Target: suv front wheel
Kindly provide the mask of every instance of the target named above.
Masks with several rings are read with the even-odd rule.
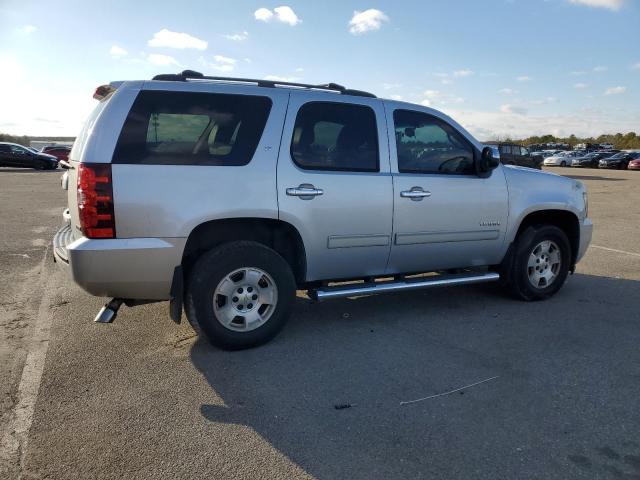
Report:
[[[186,310],[188,319],[197,332],[202,331],[214,345],[224,349],[233,350],[248,348],[260,345],[272,339],[282,328],[287,321],[296,290],[295,280],[289,264],[275,251],[259,243],[247,241],[224,244],[204,254],[196,261],[189,278],[186,296]]]
[[[568,275],[571,258],[571,248],[567,236],[560,228],[550,225],[541,225],[527,227],[517,238],[514,244],[513,255],[508,275],[507,288],[518,298],[528,301],[545,299],[554,295],[563,285]]]

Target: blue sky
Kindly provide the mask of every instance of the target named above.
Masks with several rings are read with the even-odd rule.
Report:
[[[95,102],[91,97],[96,86],[113,80],[148,79],[154,75],[190,68],[212,75],[285,79],[310,83],[335,82],[382,96],[428,105],[450,114],[481,139],[549,133],[587,135],[632,131],[640,132],[640,6],[638,0],[528,0],[286,1],[127,1],[113,0],[106,2],[68,1],[40,2],[25,0],[0,0],[0,131],[16,134],[45,135],[75,135]]]

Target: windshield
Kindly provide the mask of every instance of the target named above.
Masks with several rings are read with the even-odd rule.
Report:
[[[621,152],[622,153],[618,153],[608,158],[611,159],[617,159],[624,158],[626,154]]]

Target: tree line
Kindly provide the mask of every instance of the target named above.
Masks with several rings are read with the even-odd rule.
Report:
[[[595,143],[599,144],[608,143],[613,144],[614,148],[619,149],[640,149],[640,137],[634,132],[629,132],[625,134],[619,133],[601,135],[597,137],[578,137],[574,134],[567,137],[557,137],[553,135],[533,136],[522,139],[500,138],[495,140],[502,143],[514,143],[524,145],[554,143],[565,143],[573,147],[578,144],[583,143]]]
[[[0,132],[0,142],[5,142],[14,143],[26,146],[29,146],[31,141],[39,140],[66,141],[71,142],[75,140],[75,137],[65,137],[57,136],[59,137],[36,136],[16,136]]]

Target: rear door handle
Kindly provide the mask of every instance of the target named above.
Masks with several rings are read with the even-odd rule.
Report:
[[[324,194],[324,190],[316,187],[310,184],[302,184],[297,187],[285,189],[288,196],[296,196],[304,200],[309,200],[313,198]]]
[[[431,192],[423,190],[421,187],[413,187],[409,190],[401,191],[399,195],[403,198],[409,198],[414,201],[419,201],[426,197],[431,197]]]

